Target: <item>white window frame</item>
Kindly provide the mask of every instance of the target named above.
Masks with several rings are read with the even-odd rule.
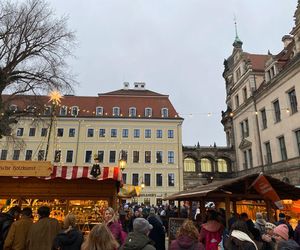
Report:
[[[136,109],[135,107],[130,107],[129,110],[129,117],[136,117],[137,116]]]
[[[120,107],[113,107],[112,114],[114,116],[120,116]]]
[[[95,115],[98,116],[103,116],[104,109],[102,108],[104,107],[99,106],[97,107],[96,108]]]
[[[146,107],[144,113],[145,117],[152,117],[152,108],[148,107]]]
[[[169,115],[168,108],[162,108],[161,111],[161,117],[165,118],[169,117]]]

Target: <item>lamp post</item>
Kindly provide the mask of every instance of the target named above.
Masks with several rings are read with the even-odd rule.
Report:
[[[143,179],[142,175],[140,178],[141,180],[141,184],[140,185],[143,190],[145,188],[145,184],[143,180]]]
[[[119,167],[122,172],[125,170],[127,163],[127,156],[126,151],[122,150],[121,150],[119,154],[119,162],[118,160]]]

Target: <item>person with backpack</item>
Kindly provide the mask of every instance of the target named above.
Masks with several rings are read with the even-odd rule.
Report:
[[[219,221],[218,217],[218,213],[214,210],[210,210],[209,212],[208,210],[208,217],[207,222],[202,225],[201,228],[199,238],[200,242],[202,242],[205,246],[205,250],[218,250],[218,246],[222,239],[222,235],[223,233],[224,227]]]
[[[0,213],[0,250],[3,250],[4,244],[6,238],[10,228],[13,222],[18,219],[21,212],[21,208],[19,206],[15,206],[11,208],[10,208],[8,212],[6,213]]]

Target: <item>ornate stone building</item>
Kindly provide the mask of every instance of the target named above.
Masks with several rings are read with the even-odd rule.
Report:
[[[222,113],[222,122],[226,134],[228,146],[232,146],[235,150],[238,175],[262,171],[296,185],[300,185],[300,117],[298,101],[300,93],[300,0],[295,13],[295,26],[289,34],[282,37],[283,49],[277,54],[268,53],[263,55],[250,53],[243,51],[242,42],[237,35],[233,45],[233,52],[224,62],[224,71],[223,75],[226,85],[226,98],[227,110]]]

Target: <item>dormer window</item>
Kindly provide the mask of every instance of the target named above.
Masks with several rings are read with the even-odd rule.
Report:
[[[136,108],[134,107],[130,107],[129,110],[129,117],[136,117]]]
[[[96,116],[103,116],[103,107],[96,107]]]
[[[79,110],[80,109],[76,106],[73,106],[71,109],[71,115],[74,116],[78,116]]]
[[[45,106],[44,113],[44,115],[48,115],[46,116],[51,115],[52,110],[51,106]]]
[[[36,109],[37,108],[32,105],[28,105],[26,109],[26,111],[30,113],[34,113]]]
[[[9,110],[14,112],[17,111],[18,108],[17,105],[13,104],[9,106]]]
[[[161,111],[161,115],[163,118],[167,118],[168,116],[168,109],[166,108],[162,108]]]
[[[67,114],[67,106],[62,106],[60,109],[60,116],[66,116]]]
[[[152,115],[152,108],[147,107],[146,109],[145,107],[145,117],[151,117]]]
[[[274,79],[274,77],[276,74],[276,66],[274,65],[269,69],[268,69],[266,73],[267,73],[267,81],[270,81],[273,77]]]
[[[118,107],[113,107],[113,116],[120,116],[120,108]]]

